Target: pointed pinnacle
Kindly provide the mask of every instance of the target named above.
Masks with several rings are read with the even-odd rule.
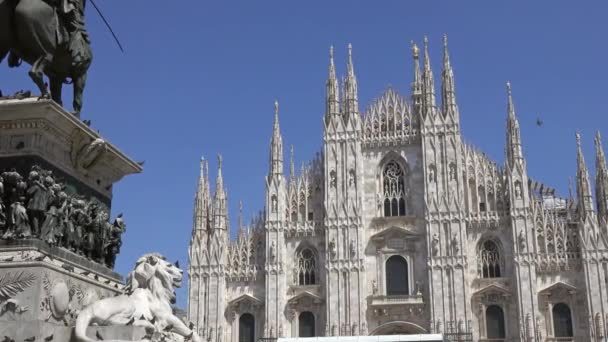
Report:
[[[348,73],[349,77],[355,76],[354,75],[354,68],[352,58],[352,44],[349,43],[348,46]]]
[[[239,228],[240,230],[243,226],[242,214],[243,210],[243,206],[242,201],[239,201]]]
[[[275,117],[279,118],[278,117],[279,109],[279,104],[278,100],[275,100],[274,104],[275,110]]]
[[[586,166],[583,153],[581,141],[581,136],[579,131],[576,132],[577,153],[578,171],[586,171]]]
[[[222,167],[223,158],[221,154],[219,154],[217,155],[218,165],[218,170],[221,171]]]
[[[290,147],[290,175],[291,177],[295,177],[294,162],[294,147],[292,144]]]
[[[596,155],[596,169],[606,169],[606,162],[604,150],[602,144],[601,136],[599,130],[598,132],[597,130],[595,139]]]
[[[274,131],[273,134],[278,134],[279,132],[279,104],[278,100],[275,100],[274,105],[274,122],[273,127]]]
[[[330,56],[329,73],[329,79],[331,80],[335,80],[336,78],[336,74],[334,60],[334,50],[333,46],[334,45],[330,46],[330,51],[329,58]]]
[[[444,69],[448,69],[450,66],[450,62],[448,48],[448,39],[447,34],[444,34],[443,38],[444,54]]]
[[[424,41],[424,62],[425,70],[430,70],[430,62],[428,50],[428,38],[425,34],[424,38],[423,43]]]
[[[512,96],[511,84],[510,81],[507,81],[506,85],[508,100],[508,114],[510,118],[514,118],[515,115],[515,111]]]

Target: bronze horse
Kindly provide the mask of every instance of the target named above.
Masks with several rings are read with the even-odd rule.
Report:
[[[9,67],[19,66],[21,59],[32,65],[29,75],[40,90],[42,98],[52,98],[55,102],[62,104],[61,95],[63,83],[73,82],[73,105],[74,115],[79,116],[82,106],[82,100],[87,74],[92,58],[92,53],[87,43],[82,46],[83,53],[79,56],[74,56],[70,51],[70,36],[65,22],[51,1],[37,0],[0,0],[0,64],[7,54]],[[49,80],[50,94],[44,81],[44,75],[48,76]]]

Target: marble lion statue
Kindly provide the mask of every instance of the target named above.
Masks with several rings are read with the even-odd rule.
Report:
[[[134,270],[128,274],[125,293],[116,297],[106,298],[93,303],[82,310],[77,317],[75,328],[75,338],[81,342],[97,342],[86,336],[87,327],[92,324],[108,326],[117,325],[130,325],[144,327],[149,336],[153,333],[168,332],[182,336],[184,340],[190,340],[194,342],[200,342],[201,340],[197,333],[184,324],[180,319],[173,314],[171,304],[175,303],[176,295],[174,289],[180,287],[183,275],[183,271],[175,265],[169,262],[162,256],[155,253],[143,255],[137,260]]]

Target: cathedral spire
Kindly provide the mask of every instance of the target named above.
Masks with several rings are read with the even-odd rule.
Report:
[[[243,206],[242,201],[239,201],[239,206],[238,225],[238,236],[241,240],[242,239],[245,237],[245,228],[243,225]]]
[[[423,84],[423,89],[422,87],[423,95],[424,113],[432,113],[436,105],[435,97],[434,80],[432,69],[430,63],[430,59],[428,49],[428,38],[426,35],[424,38],[424,62],[422,78]]]
[[[591,189],[588,170],[584,159],[584,155],[582,150],[580,133],[576,132],[577,152],[577,189],[578,213],[583,220],[587,219],[588,214],[593,212],[593,205]]]
[[[418,114],[420,113],[422,104],[422,83],[420,70],[419,59],[419,49],[415,42],[411,40],[411,47],[412,55],[414,62],[414,77],[411,86],[412,98],[412,102],[414,106],[414,112]]]
[[[271,141],[270,162],[270,175],[279,175],[283,174],[283,150],[282,139],[280,131],[279,120],[279,105],[278,101],[274,101],[275,108],[273,130]]]
[[[606,164],[606,160],[602,144],[601,136],[599,131],[597,131],[595,139],[596,157],[596,203],[599,222],[608,222],[608,169]]]
[[[294,148],[292,144],[290,147],[290,179],[293,183],[295,181],[296,177],[295,173],[294,158]]]
[[[214,203],[213,212],[214,217],[213,230],[218,229],[227,230],[227,197],[223,182],[222,165],[223,159],[221,155],[218,155],[218,170],[216,180],[214,199]]]
[[[197,187],[197,191],[195,195],[194,206],[193,232],[193,236],[199,232],[207,229],[209,197],[207,178],[205,172],[205,160],[202,156],[200,162],[200,166],[199,177]]]
[[[507,122],[507,161],[510,168],[514,167],[516,163],[522,163],[524,159],[523,156],[521,143],[520,130],[518,120],[515,113],[512,96],[511,85],[508,81],[506,86],[508,99],[507,108],[508,113]]]
[[[333,46],[331,46],[329,55],[330,59],[329,68],[329,73],[328,78],[326,84],[326,118],[332,115],[338,115],[340,110],[339,107],[339,90],[338,81],[336,77],[336,71],[334,63],[334,51]]]
[[[453,115],[457,120],[458,116],[458,108],[456,103],[455,92],[455,86],[453,70],[451,66],[448,49],[447,34],[444,34],[443,40],[444,54],[443,59],[442,82],[442,107],[444,115]]]
[[[358,114],[358,95],[357,82],[354,71],[354,67],[352,57],[352,46],[349,42],[348,50],[347,76],[344,83],[345,87],[345,107],[344,109],[345,115]]]

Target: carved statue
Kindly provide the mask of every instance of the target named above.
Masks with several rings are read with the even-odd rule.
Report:
[[[451,181],[456,180],[456,166],[454,164],[450,164],[449,171],[449,175]]]
[[[201,342],[201,337],[173,314],[171,304],[176,302],[175,289],[181,286],[183,271],[158,254],[152,253],[143,256],[137,260],[134,270],[128,274],[125,294],[114,297],[109,297],[93,303],[82,310],[77,317],[74,334],[78,342],[95,342],[86,335],[87,327],[93,323],[100,325],[121,326],[131,323],[135,326],[142,326],[150,333],[165,331],[170,331],[194,342]]]
[[[432,237],[432,252],[433,256],[437,256],[439,251],[439,239],[437,234],[435,232]]]
[[[372,292],[373,294],[377,294],[378,292],[378,287],[377,282],[374,278],[374,280],[372,280]]]
[[[336,252],[336,247],[335,238],[329,242],[329,247],[330,255],[332,259],[335,259],[337,253]]]
[[[458,255],[459,251],[460,250],[458,241],[457,236],[455,233],[451,241],[451,243],[452,251],[453,255]]]
[[[79,116],[82,106],[83,91],[86,83],[87,72],[92,60],[92,52],[90,48],[90,41],[85,28],[84,15],[85,0],[67,0],[49,1],[27,0],[14,1],[10,0],[0,0],[0,63],[10,53],[8,61],[9,67],[19,66],[22,59],[32,65],[29,75],[40,90],[42,97],[52,97],[57,103],[62,104],[61,96],[62,84],[70,79],[73,84],[74,92],[73,107],[75,115]],[[49,76],[50,94],[44,81],[44,75]]]
[[[68,195],[63,191],[64,186],[56,181],[51,171],[45,170],[33,165],[26,182],[20,174],[14,170],[7,172],[3,172],[0,176],[0,239],[15,239],[33,237],[38,238],[50,244],[69,249],[77,253],[85,255],[90,259],[113,267],[116,254],[120,251],[121,235],[125,230],[125,225],[120,214],[115,220],[114,224],[110,224],[109,215],[103,204]]]
[[[518,235],[518,239],[519,251],[520,253],[525,252],[526,244],[526,239],[523,230],[520,230],[519,234]]]
[[[274,241],[272,241],[269,252],[269,258],[271,263],[275,263],[274,262],[276,258],[276,245]]]

